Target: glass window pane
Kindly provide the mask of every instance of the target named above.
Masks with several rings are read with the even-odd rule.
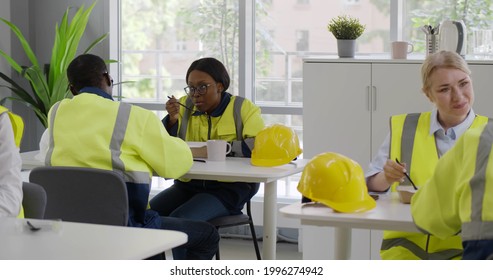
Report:
[[[238,0],[220,0],[197,1],[191,0],[169,1],[143,0],[127,0],[122,2],[122,81],[134,81],[124,85],[122,89],[123,98],[135,98],[156,100],[164,103],[168,95],[176,95],[181,94],[186,84],[184,79],[189,65],[195,60],[201,57],[212,56],[222,61],[227,68],[232,80],[229,93],[237,94],[238,68],[238,29],[239,23]]]
[[[459,20],[463,19],[466,26],[467,34],[467,54],[474,54],[474,39],[473,35],[475,30],[489,30],[493,29],[493,13],[491,0],[474,0],[470,1],[452,0],[435,0],[431,1],[413,0],[404,1],[405,5],[405,15],[403,20],[404,24],[404,39],[408,40],[414,43],[414,52],[425,53],[425,33],[421,30],[421,26],[428,25],[435,27],[442,21],[447,19],[454,20]]]
[[[283,106],[297,104],[302,107],[302,58],[307,55],[324,55],[337,53],[337,42],[333,35],[327,30],[327,25],[331,18],[344,14],[350,15],[359,19],[361,23],[366,24],[366,29],[362,36],[357,39],[357,53],[364,54],[388,52],[390,28],[390,1],[346,1],[309,1],[259,0],[257,5],[256,16],[256,74],[256,86],[255,101],[267,106]]]

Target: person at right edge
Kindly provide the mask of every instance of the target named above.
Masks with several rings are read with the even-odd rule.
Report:
[[[398,184],[412,185],[405,177],[406,171],[417,187],[422,186],[432,175],[439,159],[451,148],[464,132],[471,128],[479,127],[487,123],[489,118],[475,114],[472,108],[474,100],[473,84],[470,76],[471,72],[465,60],[455,52],[441,51],[428,56],[421,67],[422,85],[422,90],[428,99],[434,104],[435,108],[430,112],[407,114],[392,116],[390,120],[390,133],[384,141],[377,154],[370,164],[368,170],[365,175],[369,191],[394,191]],[[444,239],[428,234],[407,232],[384,231],[380,255],[382,259],[438,259],[442,260],[451,259],[461,259],[463,251],[460,236],[454,236]],[[397,164],[396,159],[401,163]]]

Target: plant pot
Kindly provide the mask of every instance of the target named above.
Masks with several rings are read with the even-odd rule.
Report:
[[[343,40],[339,39],[337,40],[338,52],[338,56],[341,58],[350,58],[354,57],[355,53],[355,50],[356,40]]]

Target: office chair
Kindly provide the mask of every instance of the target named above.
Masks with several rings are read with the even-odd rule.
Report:
[[[216,229],[224,228],[229,227],[249,224],[251,233],[254,244],[256,255],[258,260],[261,260],[261,257],[258,243],[251,213],[251,205],[250,200],[246,203],[247,209],[247,214],[231,215],[219,217],[213,219],[208,221],[210,223],[216,227]],[[218,248],[216,255],[216,260],[220,260],[220,253]]]
[[[22,188],[23,194],[22,204],[24,211],[24,217],[26,218],[43,219],[44,217],[47,200],[47,196],[45,191],[43,187],[35,183],[23,182]]]
[[[122,176],[112,171],[91,168],[46,166],[34,168],[30,173],[29,181],[40,185],[45,189],[47,196],[47,204],[44,219],[61,219],[64,221],[77,222],[123,226],[127,225],[129,212],[128,203],[128,198],[126,186]]]

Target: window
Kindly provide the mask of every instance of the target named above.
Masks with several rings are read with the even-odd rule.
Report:
[[[135,81],[118,86],[120,96],[126,100],[156,111],[161,117],[165,115],[164,104],[168,95],[183,96],[186,70],[193,60],[206,56],[213,56],[221,60],[227,67],[232,79],[232,86],[229,92],[250,98],[262,108],[263,116],[267,124],[283,123],[294,128],[298,132],[301,141],[303,136],[302,117],[303,93],[302,71],[302,58],[307,55],[335,55],[337,51],[336,39],[327,30],[327,22],[334,17],[345,13],[358,18],[367,28],[357,42],[357,55],[378,54],[389,54],[390,41],[398,39],[410,41],[415,44],[415,52],[424,54],[424,47],[419,47],[425,40],[420,28],[424,24],[434,25],[446,18],[464,18],[469,32],[475,29],[491,29],[492,16],[491,1],[417,0],[356,0],[328,1],[324,0],[294,1],[287,5],[285,0],[135,0],[119,0],[121,19],[119,59],[121,63],[120,81]],[[278,196],[296,196],[296,178],[288,182]]]
[[[309,31],[307,30],[299,30],[297,31],[296,32],[296,36],[297,40],[296,45],[296,50],[299,51],[308,51],[309,49]]]

